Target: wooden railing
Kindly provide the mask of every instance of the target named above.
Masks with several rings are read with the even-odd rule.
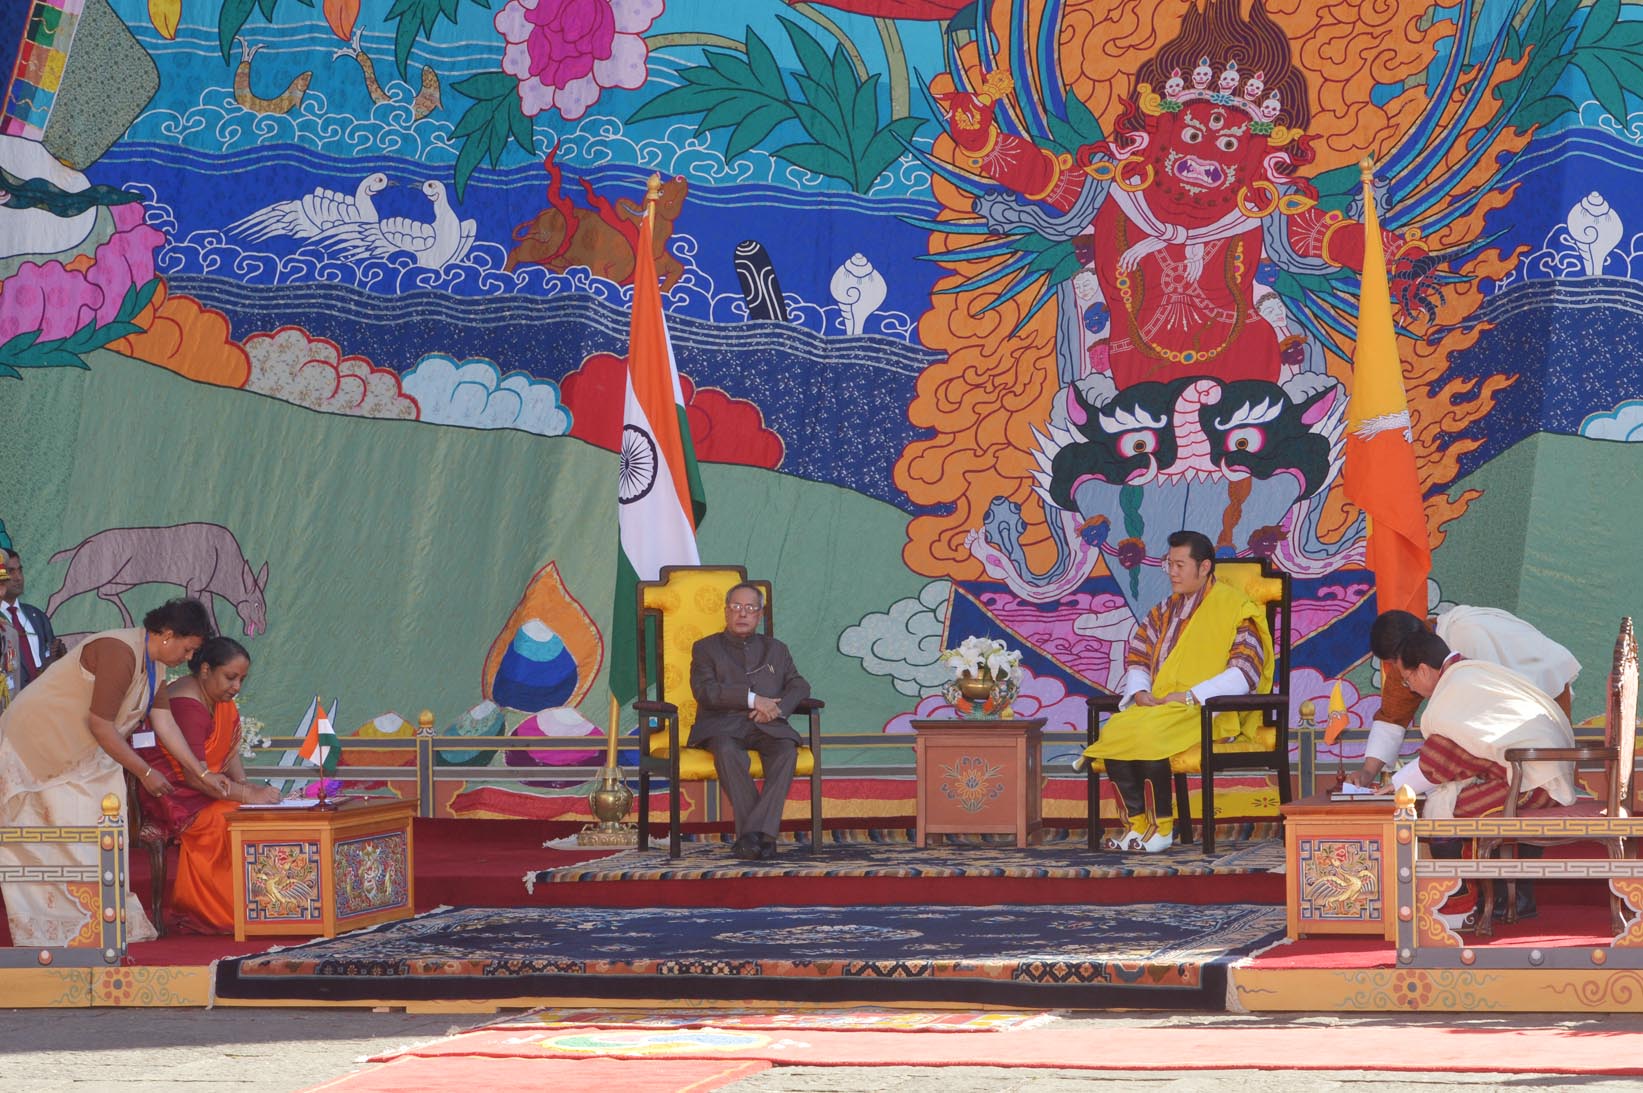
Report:
[[[604,765],[544,766],[460,766],[438,763],[439,753],[487,751],[582,752],[605,747],[602,737],[540,737],[436,735],[433,715],[425,710],[412,737],[340,737],[345,759],[351,751],[411,753],[416,758],[412,765],[344,765],[332,776],[343,781],[382,781],[414,784],[419,816],[432,817],[437,813],[436,786],[440,783],[483,781],[492,783],[589,780],[596,778]],[[915,777],[912,734],[829,734],[823,738],[830,773],[843,777]],[[314,767],[248,762],[244,768],[248,777],[272,780],[313,781],[319,777]],[[1045,733],[1044,747],[1082,748],[1082,732]],[[278,737],[258,750],[260,756],[294,750],[304,741],[298,737]],[[1082,780],[1066,763],[1061,770],[1046,768],[1048,776]],[[637,738],[625,737],[620,748],[628,752],[638,745]]]
[[[340,737],[345,759],[352,750],[411,753],[415,764],[398,766],[346,765],[334,776],[343,780],[414,783],[420,817],[436,815],[436,784],[481,781],[498,783],[596,779],[603,765],[549,766],[460,766],[438,763],[439,753],[484,751],[585,752],[605,748],[603,737],[562,737],[460,736],[435,734],[433,715],[425,710],[412,737]],[[828,734],[823,737],[829,777],[880,777],[913,779],[915,772],[912,734]],[[1315,778],[1332,776],[1331,764],[1316,761],[1316,748],[1324,727],[1303,721],[1296,722],[1292,731],[1300,753],[1294,770],[1302,796],[1310,792]],[[1042,743],[1046,749],[1066,749],[1067,762],[1045,763],[1045,775],[1051,778],[1083,781],[1085,777],[1070,770],[1070,756],[1085,745],[1083,732],[1045,732]],[[257,762],[245,765],[247,776],[272,780],[310,781],[318,777],[313,768]],[[299,737],[279,737],[258,751],[262,755],[293,750],[303,742]],[[1341,737],[1340,746],[1364,739],[1363,730],[1350,730]],[[619,745],[624,752],[638,746],[637,737],[624,737]],[[1576,728],[1577,739],[1602,729]]]

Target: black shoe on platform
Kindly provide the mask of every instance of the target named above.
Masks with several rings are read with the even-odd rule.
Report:
[[[750,833],[738,837],[733,844],[731,850],[732,856],[738,860],[751,861],[758,860],[761,856],[761,850],[758,835]]]
[[[1521,921],[1538,917],[1538,908],[1531,882],[1519,881],[1516,899],[1516,920]],[[1494,908],[1494,919],[1503,921],[1506,916],[1506,889],[1502,883],[1497,893],[1497,898]]]
[[[770,860],[776,858],[777,840],[771,835],[760,833],[758,837],[758,860]]]

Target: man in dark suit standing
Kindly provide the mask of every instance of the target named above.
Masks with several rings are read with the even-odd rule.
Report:
[[[0,630],[6,633],[6,645],[15,655],[17,688],[27,686],[55,659],[66,652],[55,638],[48,617],[36,606],[19,602],[25,587],[22,558],[15,550],[6,550],[4,564],[10,578],[0,586]]]
[[[773,859],[784,804],[794,772],[800,735],[786,720],[810,694],[810,686],[797,670],[785,644],[758,631],[765,606],[759,588],[745,583],[734,586],[726,595],[725,630],[697,641],[692,650],[691,687],[699,709],[687,743],[712,752],[718,778],[732,804],[737,836],[731,853],[740,860]],[[751,777],[750,751],[759,752],[765,778],[761,793]]]

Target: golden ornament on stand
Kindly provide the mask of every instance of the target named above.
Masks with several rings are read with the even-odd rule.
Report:
[[[587,847],[637,847],[637,830],[635,825],[622,823],[634,801],[633,791],[627,786],[617,759],[617,738],[619,731],[620,706],[612,695],[606,759],[596,787],[589,796],[590,811],[598,822],[585,825],[577,837],[577,845]]]

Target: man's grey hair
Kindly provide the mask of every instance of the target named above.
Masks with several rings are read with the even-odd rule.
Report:
[[[764,594],[758,586],[748,582],[740,582],[731,587],[726,594],[724,602],[728,605],[736,592],[740,590],[750,590],[758,597],[759,607],[763,607],[765,603]]]

